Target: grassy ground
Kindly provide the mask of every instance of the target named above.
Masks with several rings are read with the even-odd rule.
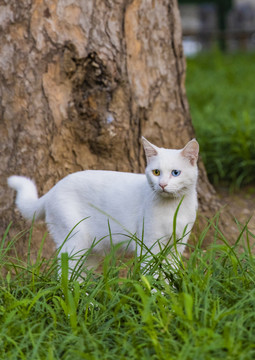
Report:
[[[255,105],[255,84],[254,80],[255,68],[255,54],[224,54],[216,51],[208,54],[203,54],[187,60],[187,76],[186,87],[193,122],[198,140],[201,146],[201,152],[210,180],[215,184],[223,183],[235,187],[255,182]]]
[[[246,225],[237,224],[239,234],[234,245],[230,246],[227,237],[218,228],[218,214],[209,224],[215,233],[215,242],[206,251],[202,250],[202,244],[209,228],[202,230],[197,244],[188,260],[178,262],[178,266],[172,267],[163,252],[149,261],[146,268],[141,268],[141,257],[135,258],[132,268],[116,263],[116,248],[104,259],[101,275],[89,272],[83,281],[77,281],[80,275],[79,268],[68,280],[68,258],[64,254],[61,260],[62,276],[58,277],[58,263],[56,255],[49,260],[42,258],[42,246],[35,261],[29,256],[33,235],[32,228],[7,242],[9,228],[0,243],[0,359],[69,359],[73,360],[80,359],[135,359],[200,360],[227,359],[246,360],[255,358],[255,258],[250,247],[255,238]],[[207,54],[188,61],[188,72],[187,87],[193,121],[201,147],[201,151],[210,177],[215,183],[223,181],[232,186],[238,186],[254,180],[254,138],[255,133],[254,116],[254,86],[253,75],[255,68],[255,55],[238,55],[231,57],[217,53],[213,57]],[[25,262],[18,258],[15,250],[16,244],[24,236],[28,243],[28,256]],[[121,277],[123,268],[127,269],[127,277]],[[157,281],[153,276],[155,272],[159,274]]]
[[[68,280],[67,256],[62,257],[62,277],[58,280],[56,256],[48,261],[42,258],[39,251],[37,260],[32,264],[29,254],[26,263],[22,262],[15,254],[15,244],[21,236],[27,236],[30,244],[32,237],[32,230],[27,234],[20,234],[5,247],[5,235],[1,243],[0,314],[0,359],[117,359],[197,359],[253,359],[255,355],[255,259],[249,248],[249,239],[254,237],[244,225],[235,245],[231,247],[227,244],[227,240],[217,227],[217,215],[211,225],[215,230],[215,238],[221,238],[220,245],[213,244],[206,252],[200,248],[208,229],[202,231],[199,241],[189,260],[184,262],[180,261],[177,269],[172,267],[168,262],[162,265],[162,258],[156,257],[150,261],[146,269],[140,269],[140,258],[136,258],[133,266],[125,279],[120,277],[120,268],[115,262],[115,248],[104,261],[102,276],[88,271],[85,281],[77,282],[78,271]],[[238,255],[238,245],[244,242],[246,250]],[[152,275],[156,271],[160,274],[156,281]]]

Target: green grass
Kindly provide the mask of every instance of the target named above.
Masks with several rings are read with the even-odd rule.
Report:
[[[8,228],[1,243],[0,312],[0,359],[117,359],[191,359],[225,359],[253,359],[255,355],[255,259],[250,250],[250,240],[255,240],[245,224],[242,228],[235,244],[231,247],[218,227],[218,215],[201,234],[196,246],[188,261],[180,261],[178,268],[173,268],[169,262],[162,262],[163,253],[153,258],[144,269],[140,267],[141,258],[137,257],[126,278],[120,278],[119,271],[121,266],[115,263],[115,247],[104,261],[102,275],[88,271],[85,279],[79,282],[75,280],[79,274],[74,274],[68,281],[68,259],[66,253],[61,257],[62,277],[58,280],[57,271],[58,263],[55,255],[49,260],[43,259],[40,249],[36,261],[32,262],[29,255],[32,236],[32,229],[27,233],[20,234],[7,244]],[[28,237],[28,261],[21,261],[15,253],[16,242],[23,236]],[[214,243],[205,252],[200,248],[210,226],[215,230],[215,239],[220,240],[218,244]],[[160,274],[157,280],[151,275],[156,271]],[[238,251],[240,244],[246,249],[242,252]]]
[[[193,123],[198,140],[201,146],[201,154],[206,167],[209,178],[216,185],[220,183],[237,187],[255,182],[255,83],[254,79],[255,69],[255,54],[223,54],[217,51],[211,53],[203,54],[187,59],[187,74],[186,87]]]

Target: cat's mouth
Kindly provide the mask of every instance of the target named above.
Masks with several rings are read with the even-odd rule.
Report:
[[[174,199],[179,198],[185,194],[185,192],[181,191],[177,191],[179,192],[168,190],[163,189],[159,192],[160,196],[161,196],[165,198],[172,198]]]
[[[163,189],[159,192],[161,196],[165,198],[170,198],[168,197],[172,198],[176,197],[177,194],[173,192],[168,191],[164,189]]]

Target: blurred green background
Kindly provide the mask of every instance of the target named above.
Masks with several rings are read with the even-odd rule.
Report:
[[[255,0],[179,0],[179,4],[182,22],[184,52],[187,58],[187,70],[186,87],[194,128],[201,147],[201,154],[207,170],[210,181],[215,185],[225,186],[232,189],[251,184],[255,184],[255,36]]]
[[[206,167],[209,177],[213,184],[217,185],[221,184],[232,187],[238,187],[255,182],[255,59],[255,53],[228,54],[215,50],[208,53],[201,53],[187,60],[187,70],[186,87],[193,124],[201,149],[201,155]]]

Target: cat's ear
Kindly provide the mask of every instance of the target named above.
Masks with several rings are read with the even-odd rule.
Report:
[[[158,155],[157,148],[156,146],[152,144],[147,140],[143,137],[142,136],[142,141],[146,157],[148,163],[150,162],[151,158]]]
[[[197,162],[199,150],[199,145],[195,138],[191,140],[187,144],[181,152],[181,155],[188,159],[193,167]]]

